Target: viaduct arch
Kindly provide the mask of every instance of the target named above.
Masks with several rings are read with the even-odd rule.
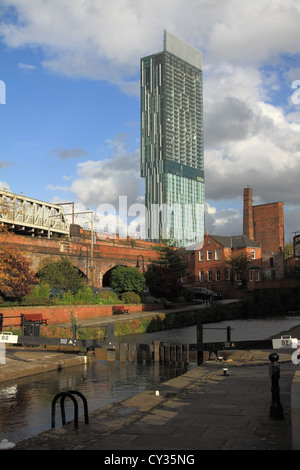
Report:
[[[108,272],[120,265],[131,267],[136,267],[142,272],[159,257],[159,253],[154,249],[160,245],[154,243],[142,240],[120,239],[118,236],[114,239],[100,239],[97,237],[92,246],[90,239],[90,235],[82,232],[80,236],[65,238],[42,238],[19,235],[11,233],[7,237],[0,233],[0,242],[4,245],[6,244],[18,249],[26,254],[31,262],[31,268],[36,274],[48,261],[57,261],[63,256],[69,257],[71,263],[83,273],[87,278],[88,285],[98,288],[102,288],[104,284],[107,284]]]

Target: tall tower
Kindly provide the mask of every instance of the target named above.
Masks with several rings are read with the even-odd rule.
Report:
[[[182,247],[204,240],[204,175],[203,118],[202,59],[202,52],[166,31],[164,35],[164,51],[141,59],[141,176],[145,178],[145,201],[147,209],[147,234],[149,239],[173,238]]]

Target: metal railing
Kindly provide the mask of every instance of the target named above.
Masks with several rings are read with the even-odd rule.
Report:
[[[51,427],[55,429],[55,407],[58,400],[60,397],[60,406],[61,410],[62,422],[63,426],[67,424],[66,420],[65,407],[65,400],[68,396],[73,402],[74,406],[74,429],[78,429],[78,404],[76,399],[73,395],[78,395],[82,399],[84,408],[84,412],[85,424],[89,424],[88,409],[87,401],[82,393],[74,390],[71,390],[66,392],[60,392],[53,398],[51,408]]]

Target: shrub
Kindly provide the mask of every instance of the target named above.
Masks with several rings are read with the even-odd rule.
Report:
[[[121,296],[121,300],[126,304],[140,304],[141,300],[139,295],[133,292],[124,292]]]
[[[145,282],[145,279],[142,273],[138,270],[139,269],[128,267],[123,266],[119,266],[111,271],[110,284],[114,291],[120,294],[126,292],[131,291],[137,293],[141,291]]]
[[[80,288],[74,297],[74,300],[76,304],[88,304],[93,303],[94,298],[94,294],[91,288],[87,286],[83,286],[85,287]]]
[[[49,284],[45,283],[43,283],[35,285],[31,293],[26,296],[22,299],[22,304],[29,305],[49,305],[51,302],[50,297],[49,299],[50,293],[50,288]]]
[[[184,286],[181,293],[183,296],[186,302],[190,302],[194,300],[194,292],[192,287],[190,286]]]
[[[52,289],[58,289],[69,290],[73,293],[77,293],[79,289],[83,287],[85,283],[82,273],[75,267],[72,264],[68,257],[63,257],[62,259],[56,262],[50,262],[40,270],[37,274],[41,282],[48,283]]]
[[[102,291],[97,294],[96,293],[98,300],[99,298],[98,302],[101,304],[108,304],[116,302],[119,302],[119,295],[114,292],[104,290],[106,291]]]

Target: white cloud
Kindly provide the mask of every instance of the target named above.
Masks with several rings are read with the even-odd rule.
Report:
[[[218,210],[207,201],[205,205],[206,213],[205,215],[206,229],[209,233],[209,234],[229,236],[238,235],[242,234],[242,230],[241,215],[237,209],[231,208]]]
[[[206,0],[117,0],[110,1],[85,0],[2,0],[2,8],[16,8],[18,22],[12,14],[0,23],[0,34],[8,47],[39,47],[43,53],[42,67],[53,73],[74,77],[85,77],[117,84],[127,95],[139,95],[139,58],[163,49],[163,29],[167,29],[203,51],[206,198],[212,203],[207,215],[207,223],[219,232],[238,226],[238,212],[234,209],[220,212],[211,210],[220,201],[241,199],[244,186],[252,185],[254,195],[260,203],[283,200],[287,209],[286,220],[298,214],[298,177],[300,170],[300,106],[292,102],[291,97],[294,91],[291,86],[293,80],[300,80],[299,68],[300,40],[300,4],[298,0],[254,0],[248,3],[237,0],[218,1]],[[78,174],[69,189],[82,204],[97,206],[107,202],[117,205],[119,195],[127,195],[130,204],[140,200],[144,182],[139,175],[139,155],[124,148],[124,139],[118,139],[119,147],[114,147],[113,156],[98,161],[90,160],[77,165]]]
[[[0,188],[1,190],[5,190],[10,191],[10,185],[8,183],[1,181],[0,182]]]
[[[299,24],[300,6],[297,0],[276,1],[272,0],[253,0],[251,4],[237,0],[227,0],[226,2],[190,0],[152,0],[151,3],[139,0],[115,0],[111,2],[100,2],[96,0],[53,0],[49,1],[33,0],[2,0],[2,7],[15,8],[18,14],[18,22],[5,20],[0,26],[0,33],[8,46],[14,47],[29,46],[42,46],[46,56],[43,65],[51,70],[68,75],[82,76],[122,83],[137,72],[139,66],[138,62],[140,57],[162,49],[162,30],[166,28],[205,51],[205,61],[216,64],[225,60],[236,64],[241,63],[256,64],[283,53],[293,54],[299,52]]]
[[[113,154],[101,160],[88,160],[77,164],[77,174],[69,186],[58,186],[48,185],[48,189],[66,191],[74,194],[77,201],[87,207],[97,207],[101,204],[111,204],[116,208],[118,208],[120,196],[127,196],[129,206],[143,200],[143,181],[140,177],[139,168],[139,151],[129,151],[126,144],[126,135],[120,134],[113,140],[107,142],[109,149],[106,151]],[[63,178],[67,181],[67,176]]]
[[[36,68],[37,67],[33,65],[20,62],[19,65],[18,63],[19,68],[26,70],[35,70]]]

